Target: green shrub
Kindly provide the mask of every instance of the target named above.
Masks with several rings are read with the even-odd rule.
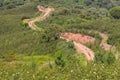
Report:
[[[111,64],[115,62],[115,54],[113,52],[109,52],[105,54],[104,59],[104,63],[109,64]]]
[[[65,65],[65,57],[64,59],[65,55],[64,57],[62,50],[58,51],[56,54],[55,63],[57,66],[64,67]]]
[[[116,7],[115,7],[111,9],[110,8],[110,12],[111,16],[115,18],[116,19],[120,19],[120,6]]]
[[[115,62],[115,57],[114,53],[110,52],[104,52],[100,53],[100,52],[96,54],[95,57],[95,62],[97,63],[101,62],[100,63],[108,64],[109,65]]]
[[[104,54],[99,52],[100,53],[96,53],[95,56],[95,62],[97,63],[99,62],[103,63],[104,62],[103,59]]]

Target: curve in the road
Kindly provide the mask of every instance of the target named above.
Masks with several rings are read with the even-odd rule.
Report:
[[[54,12],[54,8],[49,8],[51,7],[45,8],[43,7],[38,5],[37,7],[40,12],[45,13],[41,16],[39,16],[35,18],[28,21],[28,25],[31,29],[36,30],[42,31],[41,30],[41,28],[37,27],[35,23],[38,22],[42,21],[48,17],[53,10]]]
[[[89,43],[93,43],[95,40],[95,38],[85,35],[80,34],[68,33],[70,32],[66,33],[62,33],[60,34],[60,38],[66,40],[68,42],[69,41],[73,41],[74,46],[77,52],[78,53],[82,53],[86,56],[87,60],[89,60],[93,61],[94,59],[94,54],[93,50],[92,50],[83,44]]]
[[[111,51],[115,53],[116,60],[117,58],[118,60],[119,52],[113,44],[113,46],[107,43],[108,37],[108,35],[103,33],[99,32],[100,37],[101,35],[102,40],[100,44],[100,48],[101,47],[106,51]]]
[[[37,7],[40,12],[45,13],[41,16],[39,16],[35,18],[29,20],[28,23],[29,27],[34,30],[38,30],[41,31],[41,28],[38,27],[34,24],[37,22],[38,22],[42,21],[48,17],[49,17],[50,13],[55,10],[53,9],[55,8],[49,8],[51,7],[45,8],[41,6],[37,6]],[[80,43],[82,42],[78,42],[74,39],[72,40],[74,44],[74,48],[75,47],[77,52],[80,53],[84,53],[84,54],[88,60],[94,60],[94,52],[89,48],[82,44]],[[102,38],[102,40],[100,44],[101,47],[107,51],[110,50],[115,50],[115,47],[111,45],[110,46],[107,42],[108,36],[106,34],[102,33],[99,32],[99,34]],[[66,38],[62,36],[59,37],[62,39],[64,39],[68,41],[71,41],[70,38]],[[81,39],[85,36],[79,38],[81,38]],[[84,40],[83,41],[84,43]]]
[[[53,10],[54,12],[54,8],[48,8],[50,7],[46,8],[45,8],[41,6],[37,6],[37,7],[40,12],[44,13],[44,15],[40,16],[39,16],[28,21],[28,25],[31,29],[36,30],[42,31],[41,30],[41,28],[37,27],[35,24],[35,22],[39,22],[42,21],[48,17]],[[94,58],[94,52],[90,49],[80,43],[78,43],[75,41],[73,42],[76,49],[78,53],[84,53],[86,56],[88,60],[93,60]]]

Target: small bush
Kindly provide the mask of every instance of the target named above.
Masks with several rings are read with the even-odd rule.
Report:
[[[100,52],[96,54],[95,57],[95,62],[97,63],[101,62],[99,63],[109,64],[109,65],[115,62],[115,55],[111,52],[106,52],[102,53],[104,52],[100,53]]]
[[[57,66],[64,67],[65,65],[65,58],[63,57],[65,57],[62,53],[62,51],[58,51],[56,54],[55,63]]]
[[[116,19],[120,19],[120,6],[116,7],[115,7],[111,9],[110,8],[110,12],[111,16],[115,18]]]
[[[115,57],[114,53],[110,52],[109,52],[105,54],[104,59],[104,63],[109,64],[111,64],[115,62]]]

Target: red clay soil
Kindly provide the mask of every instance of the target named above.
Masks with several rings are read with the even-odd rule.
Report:
[[[94,52],[89,48],[82,44],[91,43],[93,43],[95,40],[95,38],[85,35],[80,34],[68,33],[61,33],[60,36],[61,39],[65,39],[67,41],[73,41],[75,47],[77,52],[80,53],[82,53],[86,56],[87,60],[94,60]]]
[[[73,41],[78,42],[84,44],[89,43],[93,43],[95,40],[95,38],[85,35],[80,34],[76,34],[68,32],[69,33],[62,33],[61,32],[60,37],[67,40],[68,41]]]

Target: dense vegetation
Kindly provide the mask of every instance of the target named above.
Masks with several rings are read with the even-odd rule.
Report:
[[[110,13],[114,18],[119,19],[120,17],[120,6],[113,8],[110,10]]]
[[[96,31],[102,32],[108,34],[109,38],[108,43],[116,46],[116,50],[120,51],[120,22],[119,17],[120,9],[120,0],[1,0],[0,3],[0,59],[0,80],[30,80],[28,79],[35,80],[77,80],[81,79],[82,80],[88,79],[93,80],[93,79],[98,80],[104,80],[108,79],[109,80],[113,79],[114,80],[118,80],[120,76],[120,59],[116,60],[115,55],[116,52],[110,51],[104,51],[99,45],[101,38]],[[59,32],[69,32],[86,34],[92,36],[96,38],[96,42],[93,44],[87,44],[86,46],[90,47],[95,53],[95,60],[92,62],[87,61],[84,55],[80,54],[76,54],[76,52],[73,46],[72,42],[67,42],[63,40],[59,39]],[[39,23],[36,23],[36,25],[45,30],[40,32],[31,30],[28,26],[22,23],[23,18],[32,18],[40,15],[36,8],[38,4],[42,5],[46,7],[51,6],[55,8],[55,11],[45,20]]]

